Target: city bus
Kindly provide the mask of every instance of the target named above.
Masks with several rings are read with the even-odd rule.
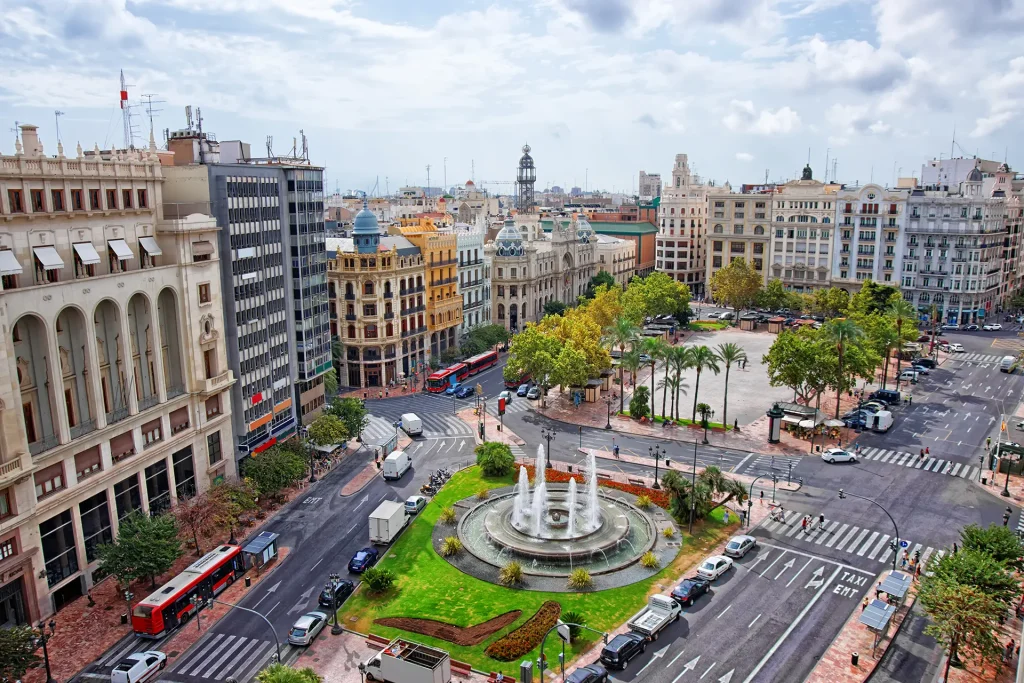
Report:
[[[498,361],[498,352],[493,350],[488,352],[482,353],[472,357],[463,362],[467,366],[469,375],[474,375],[484,370],[494,366]]]
[[[205,600],[220,593],[245,571],[244,563],[240,547],[235,545],[222,545],[197,560],[179,574],[137,604],[132,611],[132,627],[137,636],[158,639],[186,621],[202,607]],[[199,605],[193,604],[193,599],[197,594],[201,599]]]
[[[459,363],[433,373],[427,378],[427,391],[434,393],[443,393],[453,382],[457,383],[462,381],[469,376],[469,368],[463,363]]]
[[[518,379],[514,380],[504,380],[504,386],[509,389],[516,389],[521,385],[530,381],[532,377],[531,377],[530,373],[525,372],[520,375]]]

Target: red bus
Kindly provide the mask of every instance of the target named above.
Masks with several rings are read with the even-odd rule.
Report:
[[[186,621],[197,612],[197,606],[192,603],[193,597],[198,594],[203,600],[217,595],[245,571],[240,546],[222,545],[200,558],[171,580],[136,605],[132,612],[132,627],[137,636],[148,638],[159,638]]]
[[[467,366],[469,375],[474,375],[482,371],[495,365],[498,360],[498,352],[493,350],[469,358],[463,363]]]
[[[447,387],[451,385],[452,381],[456,382],[460,382],[469,376],[469,370],[467,366],[461,362],[445,369],[433,373],[428,377],[427,384],[428,391],[434,393],[443,393]]]
[[[531,381],[531,377],[530,373],[525,372],[516,380],[505,380],[504,383],[505,387],[509,389],[516,389],[521,385],[530,381]]]

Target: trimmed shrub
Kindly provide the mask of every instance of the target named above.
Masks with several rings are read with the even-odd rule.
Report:
[[[531,618],[522,625],[489,645],[485,650],[486,654],[496,660],[505,662],[519,659],[530,652],[539,645],[545,634],[557,623],[561,610],[561,605],[554,601],[546,601]]]
[[[449,557],[458,553],[463,549],[463,545],[460,539],[455,536],[450,536],[443,539],[440,551],[440,555],[444,557]]]
[[[499,572],[499,582],[503,585],[511,587],[522,583],[524,579],[524,572],[522,564],[516,561],[511,561],[502,566]]]
[[[675,531],[674,527],[669,526],[662,530],[663,536],[667,538],[673,538],[675,535]]]
[[[569,573],[567,584],[568,587],[575,590],[583,590],[592,587],[593,581],[591,574],[586,569],[578,568]]]
[[[574,641],[580,634],[582,630],[579,626],[585,626],[587,622],[585,616],[581,613],[574,611],[563,612],[560,619],[567,624],[577,624],[578,626],[569,625],[570,639]]]
[[[642,555],[639,562],[642,567],[650,569],[657,568],[660,564],[657,556],[652,552],[648,551]]]
[[[388,569],[375,566],[364,571],[362,575],[362,580],[373,593],[380,593],[388,590],[393,586],[396,578],[393,572]]]
[[[644,494],[640,494],[636,499],[635,505],[639,508],[645,510],[651,508],[653,504],[650,496]]]
[[[509,446],[505,444],[493,441],[478,445],[475,450],[476,456],[476,462],[481,468],[484,474],[490,477],[497,477],[509,475],[514,471],[515,458]]]
[[[456,513],[454,507],[450,506],[442,508],[439,519],[442,523],[447,524],[454,524],[456,520]]]
[[[486,500],[489,496],[489,489],[485,487],[480,489],[479,489],[476,495],[477,499],[482,500]]]

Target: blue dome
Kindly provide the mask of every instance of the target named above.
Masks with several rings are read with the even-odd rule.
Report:
[[[577,224],[576,235],[578,240],[584,244],[589,243],[594,234],[592,227],[586,218],[581,213],[577,218]]]
[[[496,252],[498,256],[522,256],[524,252],[523,239],[515,225],[514,219],[509,215],[505,221],[503,226],[495,238],[496,248]]]
[[[364,208],[357,213],[354,219],[353,235],[379,235],[379,226],[377,218],[374,213],[367,208],[364,203]]]

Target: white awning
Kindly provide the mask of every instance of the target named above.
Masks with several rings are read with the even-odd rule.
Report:
[[[91,265],[100,263],[100,258],[92,243],[88,242],[81,243],[74,243],[73,246],[80,259],[84,265]]]
[[[109,246],[115,253],[118,259],[122,261],[132,259],[134,258],[134,254],[123,239],[108,240]]]
[[[64,264],[55,248],[51,246],[40,246],[33,249],[35,255],[45,270],[62,269]]]
[[[147,236],[143,236],[139,238],[140,244],[146,252],[152,256],[157,256],[162,254],[162,251],[155,239],[155,238]]]
[[[22,267],[20,263],[17,259],[12,250],[0,250],[0,275],[14,275],[22,273]]]
[[[213,244],[211,242],[203,240],[204,241],[197,241],[192,243],[192,247],[193,255],[212,255],[214,252]]]

